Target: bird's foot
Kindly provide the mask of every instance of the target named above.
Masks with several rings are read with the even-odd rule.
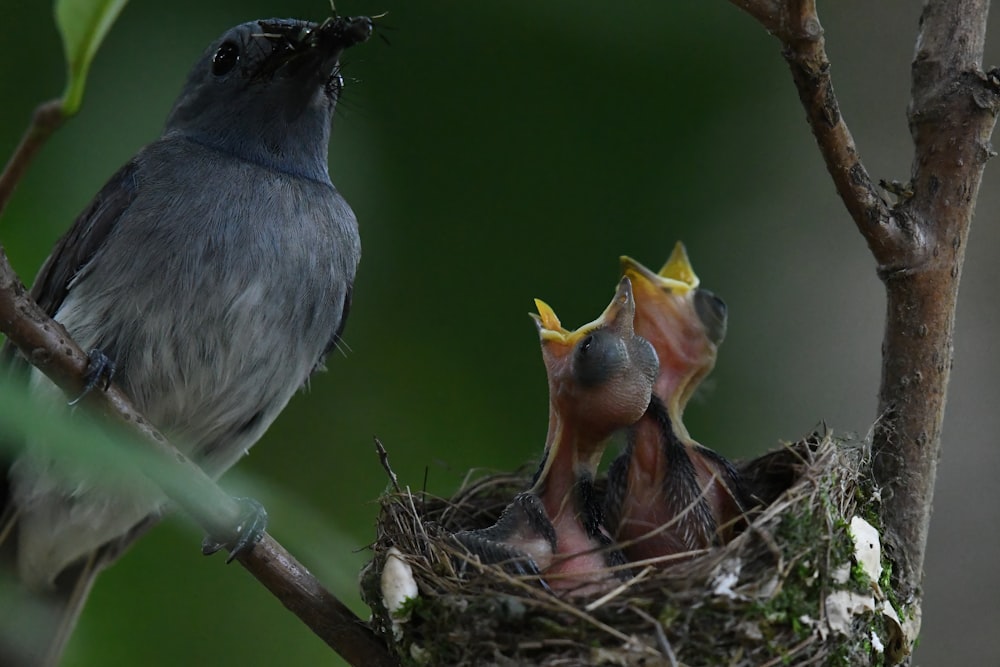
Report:
[[[100,385],[102,390],[107,390],[111,385],[116,369],[115,363],[100,349],[94,349],[89,352],[87,369],[84,376],[84,386],[81,394],[69,402],[70,407],[76,405],[94,389]]]
[[[211,536],[205,536],[202,545],[202,554],[211,555],[224,548],[228,549],[229,555],[226,560],[227,565],[241,554],[250,550],[262,538],[266,531],[268,519],[267,511],[259,501],[246,497],[234,498],[244,509],[241,519],[235,530],[236,538],[225,542],[218,541]]]

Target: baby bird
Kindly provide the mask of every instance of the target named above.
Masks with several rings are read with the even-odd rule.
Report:
[[[701,289],[683,245],[679,243],[658,275],[629,257],[622,257],[623,274],[634,284],[636,306],[635,331],[653,344],[661,363],[650,407],[640,422],[630,429],[626,450],[611,464],[606,501],[608,524],[631,562],[668,556],[705,548],[730,538],[745,509],[737,473],[727,459],[692,440],[682,421],[683,410],[695,389],[714,366],[718,348],[726,333],[727,315],[725,303],[709,291]]]
[[[646,412],[658,370],[657,355],[650,343],[635,333],[633,325],[636,307],[630,279],[622,278],[613,301],[598,319],[571,332],[563,327],[551,307],[536,299],[538,315],[532,315],[539,331],[544,362],[548,376],[550,416],[544,455],[530,489],[517,495],[494,526],[483,530],[459,532],[455,538],[485,562],[503,564],[519,574],[540,574],[552,590],[585,592],[607,579],[606,567],[623,563],[622,556],[611,548],[612,541],[604,526],[602,508],[594,489],[594,480],[600,460],[611,434],[636,423]]]

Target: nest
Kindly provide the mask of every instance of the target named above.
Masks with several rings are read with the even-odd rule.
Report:
[[[484,566],[449,539],[450,532],[490,526],[515,493],[529,486],[528,474],[488,475],[468,482],[449,500],[404,491],[383,496],[373,559],[362,575],[362,593],[373,612],[373,625],[404,665],[734,665],[894,664],[905,657],[908,644],[900,627],[886,567],[874,580],[858,563],[857,544],[849,529],[854,516],[881,530],[879,495],[871,480],[866,445],[832,438],[829,434],[815,435],[740,465],[747,485],[761,501],[745,530],[728,544],[693,556],[668,568],[642,567],[592,597],[561,597],[544,590],[535,579],[513,576],[498,566]],[[382,586],[382,571],[392,559],[408,565],[419,593],[390,612]]]

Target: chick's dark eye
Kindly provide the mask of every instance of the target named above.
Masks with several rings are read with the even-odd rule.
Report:
[[[704,325],[709,339],[717,345],[721,343],[726,334],[727,326],[727,307],[724,301],[708,290],[699,289],[695,292],[694,302],[697,315]]]
[[[215,76],[222,76],[230,72],[239,61],[239,48],[235,43],[227,41],[221,45],[213,57],[212,66],[212,71]]]
[[[621,339],[606,332],[599,331],[589,335],[577,344],[573,366],[574,379],[583,387],[592,387],[602,384],[621,371],[628,361],[628,354]]]

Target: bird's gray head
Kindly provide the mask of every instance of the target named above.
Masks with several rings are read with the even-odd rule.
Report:
[[[187,82],[167,120],[164,137],[180,136],[232,155],[286,172],[316,180],[328,181],[327,156],[331,117],[343,85],[339,70],[339,57],[346,48],[367,40],[373,30],[370,18],[333,17],[320,24],[290,19],[273,19],[248,22],[230,29],[208,48],[190,72]]]

